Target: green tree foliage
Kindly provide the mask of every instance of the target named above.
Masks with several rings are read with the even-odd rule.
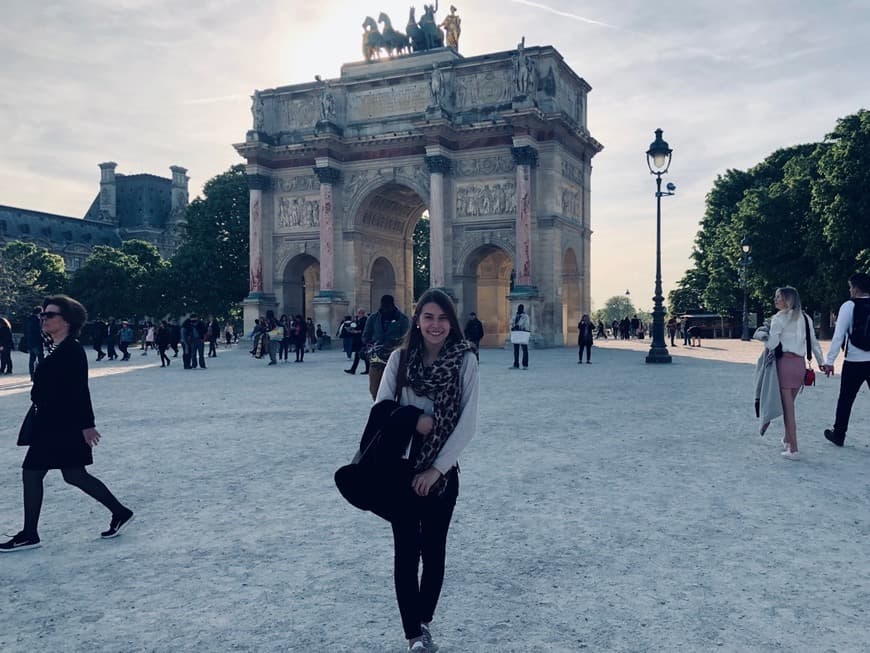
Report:
[[[778,150],[747,171],[730,170],[716,180],[706,200],[706,208],[692,256],[694,267],[689,270],[669,297],[673,314],[697,307],[738,317],[742,311],[743,290],[740,284],[741,239],[746,235],[752,246],[747,285],[751,310],[770,314],[775,287],[791,284],[799,289],[805,307],[824,312],[845,296],[845,280],[860,264],[870,262],[870,112],[863,110],[840,121],[825,143],[805,144]]]
[[[413,234],[414,281],[414,298],[417,299],[429,288],[430,280],[430,224],[427,213],[417,221]]]
[[[164,291],[168,291],[169,312],[179,315],[193,311],[220,316],[228,316],[235,305],[247,296],[249,289],[249,195],[244,165],[237,165],[211,179],[205,184],[202,198],[196,198],[187,208],[185,225],[182,234],[182,242],[172,261],[171,281],[161,280]]]
[[[591,318],[596,324],[599,320],[604,322],[609,327],[614,320],[619,321],[626,317],[630,318],[638,312],[632,303],[629,297],[624,295],[617,295],[611,297],[606,300],[604,307],[594,312]]]
[[[86,307],[91,317],[111,315],[121,317],[141,316],[147,314],[141,304],[140,289],[147,271],[139,262],[137,257],[112,247],[99,245],[94,247],[91,254],[72,276],[68,291]]]
[[[46,295],[63,292],[66,284],[65,268],[63,258],[31,243],[12,241],[0,248],[0,313],[8,315],[17,327],[29,313],[31,308],[40,303]]]

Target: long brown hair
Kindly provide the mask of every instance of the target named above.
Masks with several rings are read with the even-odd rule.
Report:
[[[418,326],[420,315],[424,306],[429,303],[435,303],[442,309],[447,316],[450,324],[450,332],[446,338],[445,345],[461,340],[463,336],[456,309],[452,299],[442,290],[435,288],[430,288],[422,294],[417,302],[409,330],[404,339],[401,348],[406,351],[414,349],[422,349],[424,342]]]

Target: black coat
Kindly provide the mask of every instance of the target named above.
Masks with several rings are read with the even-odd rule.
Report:
[[[87,358],[83,348],[75,338],[68,337],[36,368],[30,397],[37,410],[33,433],[33,443],[29,448],[23,464],[24,469],[42,470],[85,466],[93,463],[91,447],[85,442],[82,431],[95,426],[94,417],[88,385],[88,371]]]
[[[583,323],[582,321],[578,323],[578,345],[582,345],[592,343],[594,338],[594,327],[592,323]]]

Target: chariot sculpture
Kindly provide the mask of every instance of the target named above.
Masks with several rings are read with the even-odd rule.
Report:
[[[438,9],[438,0],[432,5],[424,4],[423,13],[418,23],[415,16],[415,8],[411,6],[405,34],[393,28],[389,15],[381,11],[377,20],[368,15],[363,22],[362,49],[366,62],[381,58],[383,51],[389,57],[411,52],[420,52],[443,47],[445,43],[445,33],[442,27],[447,30],[447,42],[450,47],[457,48],[460,31],[460,20],[456,13],[456,8],[451,6],[451,13],[440,26],[436,23],[435,14]],[[383,25],[382,30],[378,25]]]

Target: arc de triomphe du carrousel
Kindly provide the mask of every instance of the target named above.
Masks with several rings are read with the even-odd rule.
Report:
[[[406,314],[413,309],[413,231],[425,211],[430,221],[430,286],[444,288],[456,301],[461,323],[475,310],[487,331],[482,345],[502,346],[509,336],[510,317],[521,302],[530,314],[534,346],[556,346],[576,340],[576,326],[582,313],[590,311],[590,159],[603,148],[587,131],[587,94],[592,88],[571,69],[553,46],[527,47],[522,42],[513,50],[465,58],[449,46],[382,60],[345,64],[339,78],[256,91],[253,98],[254,127],[236,149],[247,161],[250,196],[250,293],[244,304],[245,332],[266,312],[310,315],[331,335],[344,317],[359,308],[377,310],[381,295],[390,293]]]

